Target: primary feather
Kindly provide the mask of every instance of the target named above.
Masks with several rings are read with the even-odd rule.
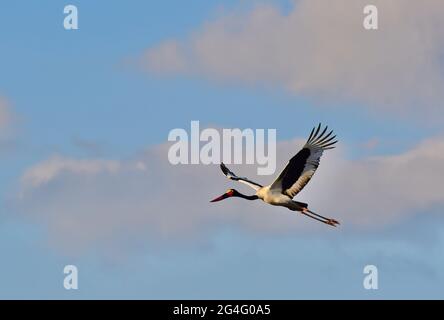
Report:
[[[325,134],[328,128],[327,125],[320,134],[321,124],[319,124],[317,128],[313,128],[309,137],[306,143],[300,151],[292,158],[284,169],[270,187],[271,190],[279,190],[284,194],[292,198],[301,191],[310,180],[318,168],[320,160],[324,150],[332,149],[337,141],[333,139],[337,136],[330,136],[334,133],[331,131],[327,134]]]

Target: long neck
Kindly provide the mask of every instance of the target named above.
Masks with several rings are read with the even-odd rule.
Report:
[[[255,200],[259,199],[257,195],[252,195],[250,196],[239,193],[238,193],[237,197],[243,198],[249,200]]]

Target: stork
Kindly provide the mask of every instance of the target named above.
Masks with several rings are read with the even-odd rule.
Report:
[[[333,130],[326,134],[328,128],[327,126],[321,131],[321,124],[313,128],[307,141],[303,147],[296,155],[292,157],[287,165],[271,185],[263,186],[244,177],[239,177],[231,171],[222,163],[220,165],[221,170],[228,179],[241,182],[253,188],[256,192],[254,195],[245,195],[234,189],[230,189],[222,195],[209,202],[217,202],[232,197],[237,197],[249,200],[255,200],[260,199],[266,203],[276,206],[283,206],[293,211],[297,211],[313,219],[332,226],[336,226],[340,223],[334,219],[322,216],[308,209],[308,204],[293,200],[293,199],[305,186],[310,180],[318,168],[323,151],[335,148],[334,144],[337,143],[336,136],[332,136]]]

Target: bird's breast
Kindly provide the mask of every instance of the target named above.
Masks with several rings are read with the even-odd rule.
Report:
[[[288,202],[292,200],[287,196],[278,191],[271,190],[269,186],[258,189],[257,196],[265,202],[270,204],[273,205],[284,205],[288,203]]]

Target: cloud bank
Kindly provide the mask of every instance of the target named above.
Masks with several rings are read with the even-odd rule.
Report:
[[[49,229],[51,242],[59,246],[81,250],[97,244],[116,249],[116,245],[133,241],[155,245],[177,243],[206,238],[206,234],[225,226],[235,226],[249,232],[272,235],[283,235],[298,232],[317,232],[328,227],[283,208],[269,206],[259,201],[246,201],[242,199],[229,199],[220,203],[210,205],[209,200],[223,193],[229,186],[251,195],[249,188],[224,178],[217,165],[170,165],[167,160],[167,145],[161,145],[127,160],[83,159],[54,156],[28,169],[22,176],[20,194],[14,203],[23,218],[37,221]],[[402,154],[348,161],[343,147],[325,153],[318,171],[308,186],[295,198],[309,203],[311,209],[327,216],[338,218],[342,224],[339,231],[374,228],[379,228],[400,221],[420,212],[433,210],[444,205],[441,176],[444,159],[444,141],[440,138],[427,140]],[[278,169],[301,147],[303,139],[277,143]],[[256,166],[229,166],[236,172],[264,184],[271,183],[273,176],[255,178]]]
[[[284,13],[272,5],[259,5],[247,13],[231,12],[206,23],[186,39],[169,39],[148,49],[142,59],[142,66],[151,72],[171,74],[185,74],[202,76],[213,79],[282,87],[292,93],[329,101],[359,102],[378,112],[388,111],[393,114],[415,116],[425,119],[443,120],[441,103],[444,97],[444,69],[443,65],[444,49],[444,2],[438,0],[412,1],[394,0],[390,1],[376,0],[371,2],[378,7],[379,19],[379,29],[370,31],[364,29],[362,25],[364,17],[363,10],[368,1],[337,0],[327,5],[324,0],[295,0],[292,11]]]

